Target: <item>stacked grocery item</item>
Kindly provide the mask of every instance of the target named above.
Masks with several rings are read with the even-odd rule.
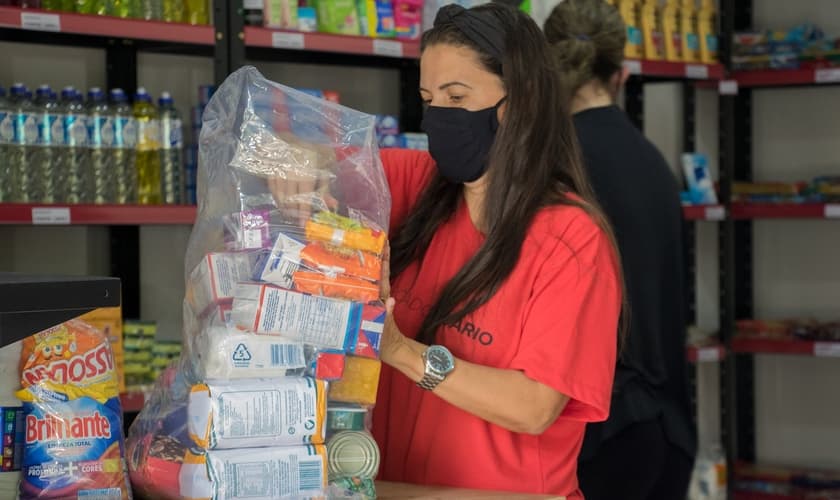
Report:
[[[126,386],[126,392],[144,392],[150,389],[155,380],[152,368],[153,354],[153,347],[157,330],[156,322],[146,321],[126,320],[123,327],[124,366]]]
[[[614,3],[626,24],[627,32],[627,43],[625,47],[625,56],[630,59],[662,60],[673,62],[703,63],[710,64],[718,62],[718,45],[716,7],[714,0],[615,0]]]
[[[831,203],[840,201],[840,176],[819,176],[808,182],[801,181],[797,182],[734,182],[732,188],[732,202],[773,203]]]
[[[47,85],[39,86],[34,95],[20,82],[10,88],[8,99],[0,88],[0,202],[127,204],[140,202],[146,204],[183,204],[184,200],[182,121],[169,92],[163,92],[155,108],[150,95],[142,87],[138,89],[132,108],[123,89],[115,88],[108,94],[98,87],[91,88],[86,96],[71,86],[63,88],[60,96]]]
[[[376,120],[376,132],[378,144],[382,148],[397,148],[421,150],[428,151],[428,136],[424,133],[400,133],[400,125],[398,117],[391,115],[377,115]]]
[[[713,204],[717,204],[718,200],[708,163],[708,159],[705,154],[697,153],[683,153],[681,160],[686,189],[685,191],[681,192],[681,200],[684,205]]]
[[[779,498],[825,500],[830,500],[840,498],[840,471],[827,469],[812,469],[774,465],[738,463],[734,472],[734,489],[739,497],[752,498]]]
[[[791,340],[795,339],[813,341],[840,341],[840,321],[827,322],[808,319],[766,320],[752,319],[744,319],[736,322],[736,332],[739,338],[779,340]]]
[[[24,339],[22,343],[20,367],[22,389],[15,394],[23,401],[23,417],[25,421],[25,436],[19,497],[23,500],[32,499],[87,498],[132,499],[126,466],[122,417],[115,363],[108,338],[100,331],[80,320],[71,320]]]
[[[804,67],[818,68],[823,67],[840,66],[840,37],[833,38],[828,36],[815,24],[802,24],[787,30],[759,30],[734,34],[733,56],[732,61],[734,70],[793,69]]]
[[[163,372],[128,434],[129,466],[134,487],[153,498],[290,498],[332,495],[371,499],[379,462],[378,449],[368,430],[370,409],[375,403],[380,369],[379,348],[386,311],[379,297],[383,255],[386,249],[390,200],[374,134],[375,118],[267,80],[248,66],[231,75],[215,92],[203,113],[199,157],[200,176],[209,180],[198,194],[199,212],[186,256],[187,294],[184,305],[184,343],[180,361]]]

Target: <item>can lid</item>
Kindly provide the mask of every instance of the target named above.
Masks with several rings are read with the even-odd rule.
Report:
[[[368,432],[350,431],[344,431],[334,435],[327,443],[327,456],[329,473],[331,477],[340,477],[344,476],[357,477],[368,477],[372,478],[376,476],[380,465],[380,458],[378,446]]]

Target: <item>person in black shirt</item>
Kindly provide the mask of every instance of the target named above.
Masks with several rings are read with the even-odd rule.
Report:
[[[629,334],[616,370],[610,416],[606,422],[588,425],[578,467],[581,488],[587,500],[685,500],[696,451],[696,435],[691,416],[685,342],[684,301],[682,249],[682,217],[678,184],[660,152],[634,126],[615,102],[626,77],[622,67],[626,30],[617,9],[603,0],[565,0],[555,8],[545,23],[545,34],[554,48],[566,98],[570,99],[584,162],[596,196],[615,229],[625,275],[630,314]]]

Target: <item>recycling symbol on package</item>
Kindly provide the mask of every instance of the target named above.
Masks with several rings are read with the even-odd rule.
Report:
[[[250,361],[252,357],[245,344],[241,343],[235,348],[232,358],[234,362],[245,362]]]

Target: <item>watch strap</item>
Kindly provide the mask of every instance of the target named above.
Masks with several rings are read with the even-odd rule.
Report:
[[[426,390],[431,391],[439,385],[445,378],[430,372],[426,372],[424,376],[417,384],[421,388]]]

